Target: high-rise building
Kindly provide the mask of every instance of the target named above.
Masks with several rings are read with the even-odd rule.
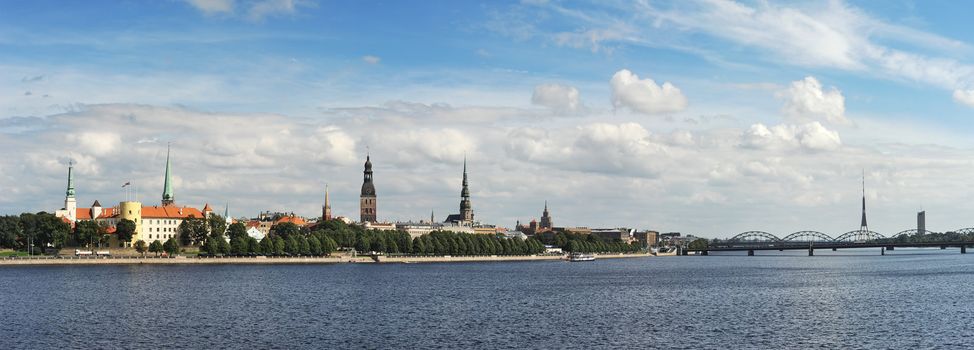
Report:
[[[367,159],[365,165],[363,185],[362,184],[360,199],[360,221],[364,223],[373,223],[377,221],[377,215],[376,211],[377,207],[376,202],[376,194],[373,182],[373,175],[372,164],[370,160],[370,155],[367,154]]]
[[[322,208],[323,212],[322,213],[322,221],[328,221],[332,219],[331,209],[329,199],[329,195],[328,186],[326,183],[325,194],[325,200],[324,204]]]
[[[540,220],[539,227],[541,231],[548,231],[552,230],[553,226],[552,219],[548,210],[547,201],[545,201],[545,205],[544,210],[542,216]]]
[[[926,234],[925,233],[925,211],[921,211],[917,213],[917,234],[922,235]]]

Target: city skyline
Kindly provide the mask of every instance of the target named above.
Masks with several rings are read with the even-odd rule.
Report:
[[[974,103],[974,35],[964,31],[957,4],[933,3],[919,10],[906,3],[821,2],[800,4],[748,2],[696,1],[637,4],[567,3],[543,1],[427,4],[389,4],[364,12],[355,4],[320,1],[196,1],[71,4],[44,1],[7,5],[0,15],[0,48],[5,72],[0,90],[0,144],[9,154],[0,161],[0,213],[52,211],[62,206],[66,165],[73,160],[78,203],[117,202],[125,197],[119,186],[131,180],[143,198],[155,200],[164,186],[159,170],[172,141],[173,181],[179,204],[230,203],[233,212],[249,215],[266,210],[289,210],[312,218],[322,212],[322,192],[328,183],[333,215],[358,218],[362,163],[367,152],[374,160],[379,221],[423,220],[431,210],[443,217],[456,211],[464,153],[469,154],[470,192],[478,220],[507,227],[539,217],[547,199],[560,226],[631,227],[726,238],[746,230],[847,232],[860,226],[861,177],[868,183],[869,229],[887,234],[914,226],[918,210],[928,211],[928,227],[935,232],[974,226],[965,219],[974,209],[965,199],[974,191],[967,180],[974,171],[970,117]]]

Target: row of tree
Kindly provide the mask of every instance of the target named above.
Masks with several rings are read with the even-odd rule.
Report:
[[[575,233],[559,232],[552,234],[536,235],[545,244],[556,246],[570,252],[595,253],[616,253],[637,252],[642,250],[642,246],[637,242],[630,244],[618,239],[614,240],[610,240],[604,239],[596,235]]]
[[[0,248],[26,250],[29,243],[34,247],[45,247],[49,245],[58,248],[64,246],[68,241],[72,233],[71,226],[53,214],[45,212],[37,213],[24,213],[18,216],[14,215],[0,216]]]

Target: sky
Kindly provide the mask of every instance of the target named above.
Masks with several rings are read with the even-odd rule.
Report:
[[[171,144],[176,202],[182,205],[228,207],[232,217],[251,217],[266,209],[319,217],[327,183],[334,214],[358,218],[358,197],[366,152],[374,164],[380,221],[419,220],[458,212],[462,164],[466,158],[476,219],[508,228],[538,218],[547,200],[556,226],[627,227],[723,238],[753,229],[781,235],[813,229],[835,235],[858,229],[864,179],[870,229],[887,235],[916,227],[916,211],[927,211],[927,229],[941,231],[972,227],[974,155],[974,35],[967,18],[971,5],[949,1],[544,1],[333,1],[323,0],[49,1],[0,2],[0,197],[0,214],[57,210],[63,206],[68,161],[73,161],[79,205],[124,201],[123,183],[132,182],[142,203],[156,204],[161,198],[167,144]]]

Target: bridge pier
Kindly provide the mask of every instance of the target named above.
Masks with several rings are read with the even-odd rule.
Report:
[[[966,254],[966,245],[961,245],[960,250],[961,250],[961,254]]]
[[[885,248],[883,247],[881,247],[881,255],[883,255],[884,257],[885,253]]]
[[[753,250],[748,250],[748,254],[746,255],[750,256],[754,256],[754,250],[752,249]]]
[[[940,247],[941,250],[945,250],[946,248],[946,246],[940,246]]]
[[[706,256],[710,255],[708,254],[710,253],[706,250],[703,250],[701,254],[701,255]]]
[[[832,251],[837,251],[837,248],[832,248]]]
[[[814,249],[811,247],[809,247],[808,252],[808,256],[814,256]]]
[[[894,251],[895,246],[894,248],[894,246],[890,246],[885,249],[889,251]]]

